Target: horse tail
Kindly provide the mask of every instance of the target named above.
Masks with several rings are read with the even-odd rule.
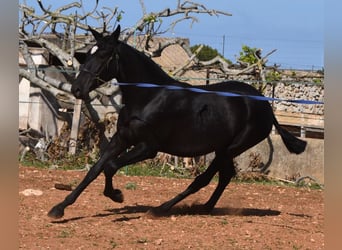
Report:
[[[307,143],[307,142],[296,137],[289,132],[285,129],[280,126],[276,118],[273,113],[273,124],[274,124],[284,143],[289,152],[297,154],[303,153],[306,147]]]

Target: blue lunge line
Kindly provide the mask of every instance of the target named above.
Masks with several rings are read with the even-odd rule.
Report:
[[[114,85],[125,86],[134,86],[146,88],[163,88],[171,90],[185,90],[194,92],[198,93],[211,94],[215,94],[219,96],[230,97],[246,97],[257,100],[264,101],[269,101],[290,102],[300,104],[324,104],[324,102],[320,101],[315,101],[299,99],[294,100],[275,98],[268,97],[262,96],[246,95],[242,95],[230,92],[212,91],[202,89],[194,87],[184,87],[172,85],[161,85],[150,83],[122,83],[116,82],[112,84]]]

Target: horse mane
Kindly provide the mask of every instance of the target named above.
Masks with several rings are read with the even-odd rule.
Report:
[[[144,65],[144,70],[148,71],[149,72],[154,72],[154,75],[152,80],[155,80],[154,84],[155,83],[159,83],[164,84],[168,83],[186,85],[188,84],[179,81],[175,79],[168,74],[154,61],[144,53],[133,47],[125,42],[121,41],[118,41],[120,46],[119,50],[122,54],[139,62],[139,63],[136,64],[143,65]],[[132,63],[132,61],[129,62]]]

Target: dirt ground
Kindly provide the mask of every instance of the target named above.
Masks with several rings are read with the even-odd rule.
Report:
[[[19,166],[19,249],[180,249],[324,249],[324,234],[323,230],[324,214],[323,191],[277,185],[273,185],[230,183],[212,213],[208,215],[198,214],[192,205],[205,203],[217,185],[214,181],[206,187],[188,198],[172,209],[169,215],[157,218],[150,216],[148,212],[150,208],[159,205],[185,189],[192,179],[171,179],[155,177],[141,177],[115,176],[116,187],[123,191],[125,198],[124,204],[114,203],[102,195],[104,184],[104,176],[100,175],[82,194],[76,202],[65,210],[65,216],[57,221],[46,216],[52,206],[63,200],[70,191],[55,189],[55,183],[69,184],[73,185],[79,182],[87,172],[76,171],[49,170]]]

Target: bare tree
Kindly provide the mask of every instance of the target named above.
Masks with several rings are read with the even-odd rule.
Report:
[[[60,61],[63,69],[68,69],[67,79],[72,79],[74,75],[78,70],[80,63],[75,57],[75,52],[90,45],[93,41],[91,36],[79,36],[79,34],[87,34],[88,30],[88,23],[95,21],[99,24],[97,31],[104,31],[113,29],[121,19],[123,12],[117,7],[105,7],[99,8],[99,0],[95,1],[94,5],[90,11],[85,10],[85,1],[81,0],[70,3],[55,9],[48,5],[48,1],[37,0],[37,9],[26,4],[26,1],[22,0],[19,6],[20,17],[19,28],[19,49],[26,63],[27,67],[19,69],[20,77],[24,77],[41,88],[51,92],[58,98],[60,97],[74,103],[74,99],[70,94],[70,81],[62,82],[48,76],[35,65],[32,58],[32,54],[28,48],[29,44],[35,44],[45,49]],[[141,40],[145,53],[152,57],[156,56],[160,56],[162,50],[171,45],[177,43],[183,45],[183,42],[179,39],[173,39],[161,44],[151,52],[149,43],[153,37],[171,30],[179,23],[188,20],[193,24],[198,21],[198,14],[219,15],[224,15],[229,16],[232,14],[219,10],[208,9],[203,5],[195,2],[178,0],[176,4],[175,8],[167,8],[158,12],[146,12],[144,1],[140,0],[142,12],[142,17],[138,19],[135,25],[124,30],[121,38],[126,41],[137,32],[144,34],[145,39]],[[169,25],[164,25],[163,18],[173,18]],[[55,39],[48,39],[47,34],[52,35]],[[112,93],[107,91],[106,95]],[[91,96],[96,97],[96,93]]]
[[[123,17],[124,12],[117,7],[109,6],[100,6],[100,0],[88,2],[83,0],[75,1],[54,9],[47,0],[36,0],[35,7],[29,4],[24,0],[19,1],[19,51],[27,66],[19,68],[19,77],[28,79],[31,83],[52,94],[56,100],[69,108],[74,105],[74,118],[77,114],[76,108],[82,107],[83,113],[95,123],[101,136],[100,141],[100,150],[105,145],[108,139],[104,136],[105,126],[94,108],[88,103],[81,103],[71,95],[71,82],[79,68],[80,64],[76,56],[77,51],[86,49],[94,43],[93,37],[88,34],[88,24],[96,23],[93,28],[100,32],[109,32],[114,29]],[[232,14],[219,10],[208,9],[202,4],[190,1],[178,0],[174,2],[175,8],[167,8],[157,12],[146,12],[144,0],[139,0],[142,12],[141,16],[132,27],[124,27],[121,39],[127,42],[130,37],[137,34],[144,34],[143,39],[140,39],[139,47],[150,57],[160,56],[162,51],[170,45],[179,44],[192,56],[190,49],[186,47],[182,39],[171,39],[153,48],[149,45],[154,36],[171,31],[181,22],[189,21],[191,26],[198,21],[199,14],[215,16],[223,15],[228,16]],[[48,70],[34,63],[34,54],[30,48],[33,45],[44,49],[60,62],[61,66],[56,66],[58,71],[62,73],[64,77],[56,77],[50,74]],[[117,93],[117,88],[108,83],[107,85],[90,93],[91,100],[102,100],[103,96],[112,96]],[[162,20],[171,20],[168,24]]]

